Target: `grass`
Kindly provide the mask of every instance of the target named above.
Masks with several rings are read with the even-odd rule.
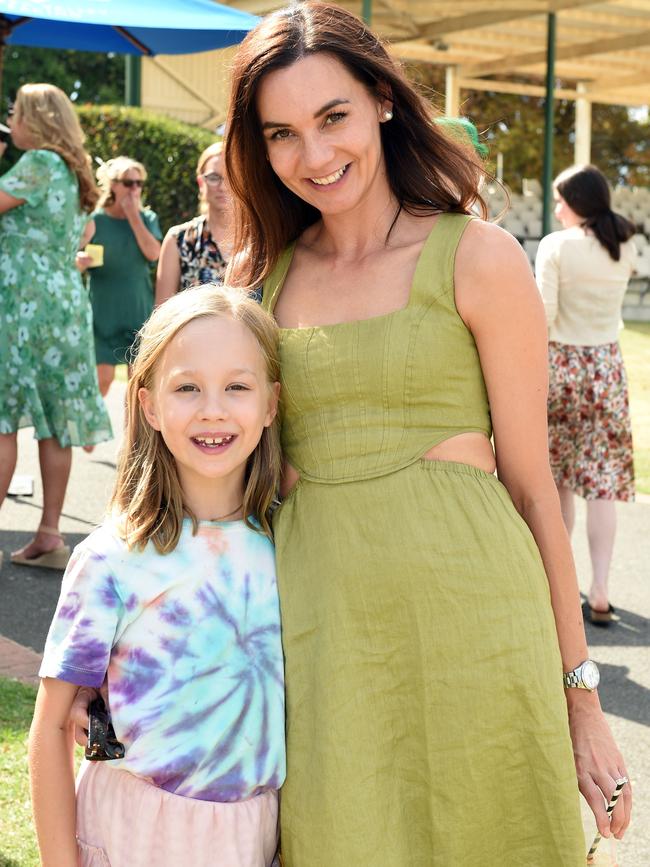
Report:
[[[0,677],[0,778],[2,782],[0,789],[0,867],[38,867],[39,862],[32,824],[28,780],[27,751],[27,738],[37,689]]]
[[[650,323],[642,323],[628,322],[621,334],[621,344],[629,379],[630,401],[634,443],[635,468],[637,491],[650,496]]]
[[[27,754],[27,741],[36,695],[36,688],[10,679],[0,678],[0,779],[3,783],[0,787],[0,867],[39,867],[40,862],[31,815]],[[83,755],[82,748],[76,748],[75,760],[78,767]]]

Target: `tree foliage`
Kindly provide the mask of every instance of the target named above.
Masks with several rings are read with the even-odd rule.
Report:
[[[504,180],[514,191],[520,191],[522,178],[542,178],[545,98],[537,97],[463,90],[461,112],[473,121],[490,147],[490,168],[494,172],[497,152],[503,154]],[[612,184],[650,185],[650,124],[636,120],[625,106],[594,104],[592,110],[592,162],[599,166]],[[575,121],[575,102],[567,100],[556,100],[554,112],[553,170],[555,175],[574,163]],[[439,108],[444,106],[444,69],[424,64],[414,64],[406,69],[410,77],[420,85]]]
[[[5,47],[3,74],[3,107],[6,111],[7,102],[13,100],[19,87],[25,83],[38,82],[48,82],[61,88],[74,102],[103,104],[122,103],[124,92],[124,57],[120,55],[79,51],[17,46]]]
[[[164,232],[172,225],[188,220],[197,213],[196,164],[201,151],[216,139],[208,130],[139,109],[114,106],[81,106],[78,111],[80,121],[86,135],[86,147],[96,163],[121,155],[128,156],[142,163],[147,171],[148,179],[145,191],[146,200],[157,213]]]

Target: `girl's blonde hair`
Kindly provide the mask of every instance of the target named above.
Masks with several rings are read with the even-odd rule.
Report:
[[[139,344],[128,386],[126,431],[119,459],[116,485],[110,506],[120,516],[120,530],[129,547],[143,548],[150,539],[161,554],[168,553],[176,548],[185,514],[192,519],[195,533],[198,527],[197,518],[184,502],[175,460],[159,432],[148,424],[138,397],[140,388],[151,389],[159,362],[170,341],[190,322],[203,317],[225,317],[241,323],[254,335],[263,356],[269,385],[279,381],[278,327],[274,319],[255,301],[239,289],[207,285],[190,289],[172,297],[154,311],[139,333]],[[245,521],[250,527],[271,536],[270,511],[278,489],[281,465],[278,418],[268,427],[264,428],[260,442],[248,459],[243,506]],[[249,515],[258,522],[259,527],[251,523]]]
[[[59,154],[76,177],[78,183],[80,208],[89,214],[94,208],[99,196],[92,174],[90,158],[84,148],[85,137],[72,104],[64,92],[57,87],[47,83],[29,83],[19,88],[14,106],[14,117],[24,124],[29,134],[34,149],[49,150]]]
[[[130,170],[135,170],[139,173],[142,180],[146,181],[147,177],[147,173],[143,164],[127,156],[118,156],[102,163],[97,170],[96,174],[98,183],[101,191],[98,207],[105,207],[113,205],[115,201],[115,197],[112,188],[112,183],[123,179]]]
[[[203,150],[198,159],[196,174],[198,178],[203,173],[207,163],[211,158],[223,154],[224,145],[223,141],[219,141],[213,143]],[[199,210],[201,214],[206,214],[208,209],[203,190],[199,187],[198,199],[199,201]]]

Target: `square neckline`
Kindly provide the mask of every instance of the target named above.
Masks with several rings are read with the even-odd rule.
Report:
[[[393,311],[375,316],[333,323],[307,326],[289,327],[278,326],[281,334],[301,333],[312,334],[317,331],[325,331],[346,326],[358,326],[365,323],[381,322],[409,311],[414,303],[414,298],[421,283],[421,273],[424,269],[425,253],[440,223],[444,221],[447,212],[441,212],[426,237],[418,254],[406,305]],[[287,258],[287,263],[270,299],[269,308],[271,315],[275,316],[275,308],[281,293],[294,256],[297,241],[293,241],[287,248],[284,254]]]

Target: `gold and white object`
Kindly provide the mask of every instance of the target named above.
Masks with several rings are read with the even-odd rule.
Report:
[[[564,688],[580,688],[595,691],[599,684],[600,680],[600,673],[595,661],[588,659],[569,672],[563,674]]]

